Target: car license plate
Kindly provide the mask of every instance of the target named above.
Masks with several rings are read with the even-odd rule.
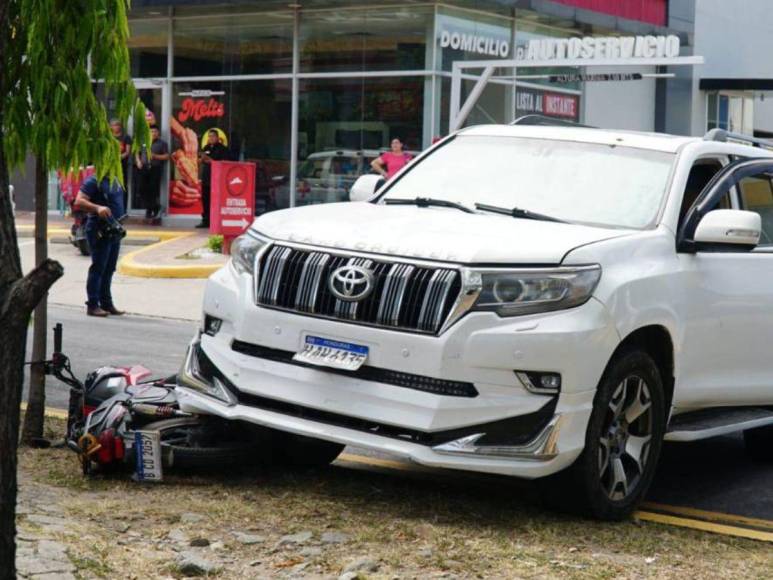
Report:
[[[321,366],[336,368],[351,371],[356,371],[364,364],[368,357],[369,347],[313,336],[306,336],[303,350],[292,357],[296,361]]]
[[[158,482],[163,480],[162,465],[162,458],[160,442],[160,431],[135,431],[135,438],[134,443],[136,464],[135,479],[138,481]]]

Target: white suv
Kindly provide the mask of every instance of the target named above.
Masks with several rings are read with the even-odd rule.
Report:
[[[703,139],[572,127],[516,126],[480,126],[460,131],[432,147],[376,193],[374,176],[362,176],[353,189],[353,198],[371,197],[366,202],[319,205],[265,214],[232,246],[232,261],[207,281],[202,332],[194,340],[179,378],[181,403],[186,410],[250,422],[270,428],[282,453],[311,462],[330,462],[346,444],[397,454],[423,465],[545,479],[548,496],[600,518],[615,519],[627,516],[651,483],[663,440],[688,441],[742,430],[755,457],[773,457],[773,174],[773,153],[717,131]]]

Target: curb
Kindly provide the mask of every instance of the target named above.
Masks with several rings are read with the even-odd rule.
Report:
[[[162,241],[166,241],[171,239],[175,239],[193,234],[186,232],[174,232],[158,230],[127,230],[127,238],[154,238]],[[47,229],[47,239],[56,236],[68,236],[72,233],[69,228],[52,227]],[[30,237],[34,236],[34,226],[25,224],[16,226],[17,234],[24,233],[28,233],[32,235],[19,235],[19,237]]]
[[[147,278],[181,278],[196,279],[207,278],[216,271],[223,267],[223,264],[194,265],[190,264],[182,265],[164,265],[144,264],[134,259],[141,254],[156,249],[162,245],[181,238],[192,236],[194,234],[187,232],[173,234],[161,241],[126,254],[119,260],[117,271],[123,275]]]
[[[158,241],[124,255],[118,262],[117,271],[123,275],[146,278],[205,279],[225,265],[224,264],[190,265],[162,265],[146,264],[135,260],[136,256],[155,249],[161,245],[182,238],[192,236],[193,232],[177,231],[149,230],[127,230],[127,238],[154,238]],[[54,227],[47,230],[47,237],[70,235],[70,229]],[[34,225],[23,224],[16,226],[17,232],[34,233]]]

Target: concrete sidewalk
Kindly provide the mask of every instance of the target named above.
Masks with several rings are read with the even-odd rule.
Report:
[[[196,321],[200,318],[201,307],[206,279],[183,279],[143,278],[116,273],[113,279],[112,291],[116,305],[130,314]],[[90,259],[81,255],[77,249],[68,244],[49,244],[49,256],[63,265],[65,272],[63,277],[49,291],[49,304],[68,306],[85,311],[86,292],[85,288]],[[34,241],[28,238],[19,241],[23,268],[26,273],[34,266]],[[126,246],[122,246],[122,257],[136,249]],[[98,324],[98,319],[89,319],[89,324]]]
[[[149,226],[129,222],[126,226],[127,232],[126,245],[137,245],[146,246],[134,251],[123,254],[118,265],[118,272],[127,276],[150,278],[206,278],[227,263],[228,257],[221,254],[201,251],[206,246],[210,234],[205,230],[173,228],[162,226]],[[66,241],[70,233],[71,219],[57,216],[49,216],[48,237],[59,242]],[[16,215],[16,225],[19,238],[34,237],[34,215],[30,213]]]

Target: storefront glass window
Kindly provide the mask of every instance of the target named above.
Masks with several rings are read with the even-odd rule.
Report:
[[[301,71],[306,72],[412,70],[424,70],[426,65],[427,38],[431,34],[433,13],[430,8],[406,6],[387,9],[367,9],[329,10],[303,13],[301,19],[300,45]]]
[[[399,137],[405,145],[405,150],[415,152],[421,147],[424,100],[424,77],[406,77],[402,78],[314,80],[302,81],[300,89],[299,164],[296,205],[348,200],[348,191],[357,176],[370,172],[370,162],[387,149],[392,138]]]
[[[228,160],[256,162],[256,212],[261,213],[288,206],[287,196],[279,198],[279,191],[286,184],[289,173],[291,86],[290,80],[240,81],[196,83],[179,82],[172,85],[173,101],[171,124],[173,163],[170,184],[170,214],[199,214],[202,208],[196,194],[200,191],[201,168],[194,157],[185,153],[200,149],[208,131],[217,128],[228,149]]]
[[[168,19],[154,19],[152,20],[130,20],[130,37],[128,43],[130,57],[131,75],[135,78],[146,78],[163,77],[167,75]]]
[[[717,114],[717,107],[718,93],[708,93],[707,118],[707,131],[718,127]]]
[[[224,14],[214,13],[209,17],[179,18],[174,19],[174,75],[178,77],[195,76],[287,73],[292,71],[293,16],[289,13],[239,14]]]

